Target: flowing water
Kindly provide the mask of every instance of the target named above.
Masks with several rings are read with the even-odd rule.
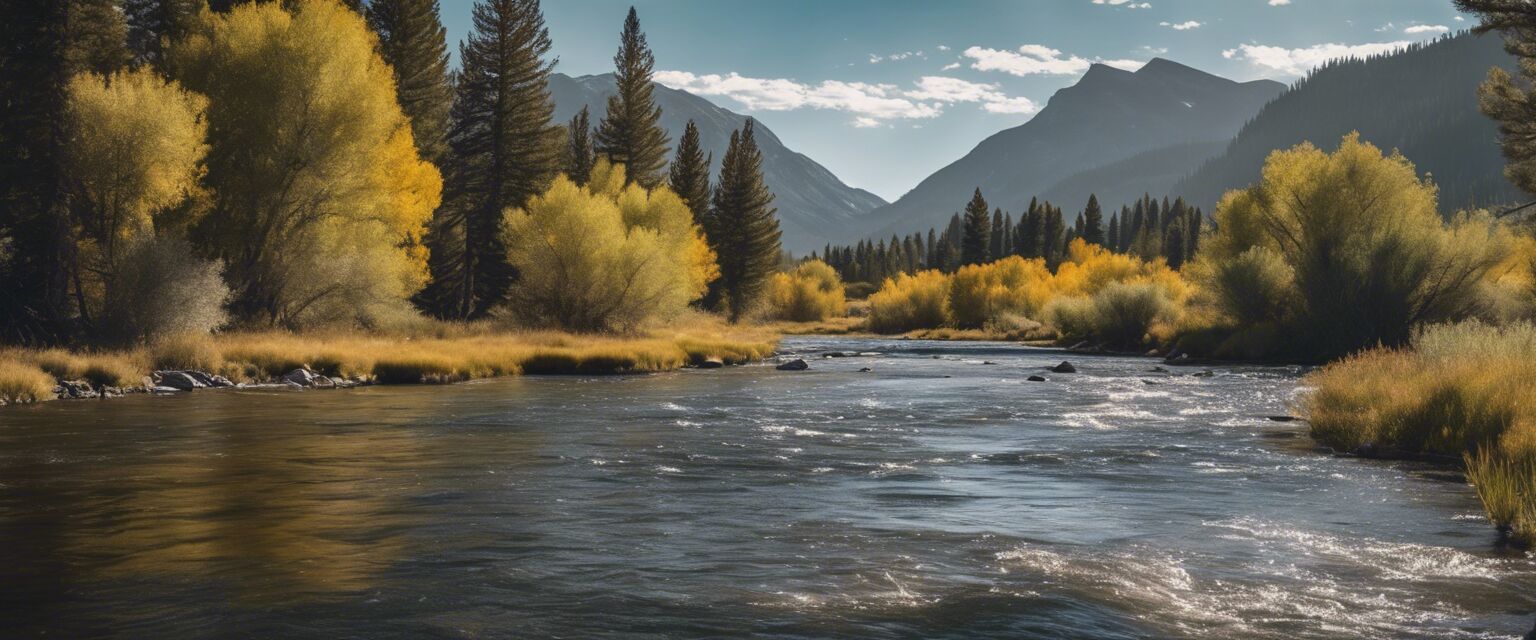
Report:
[[[201,392],[178,397],[64,402],[0,409],[0,636],[176,638],[826,637],[893,638],[1514,638],[1530,630],[1536,608],[1536,559],[1500,547],[1469,486],[1447,470],[1336,457],[1315,449],[1301,424],[1266,420],[1287,412],[1300,384],[1295,368],[1226,367],[1208,377],[1151,371],[1156,360],[1084,357],[1075,376],[1046,373],[1062,356],[1008,345],[792,337],[781,349],[808,356],[810,372],[782,372],[765,365],[632,377],[499,379],[445,387],[384,387],[332,392]],[[828,350],[867,352],[857,358],[820,358]]]

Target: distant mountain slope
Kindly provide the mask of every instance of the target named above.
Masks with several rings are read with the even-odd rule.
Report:
[[[863,236],[879,237],[908,233],[938,225],[963,206],[973,189],[979,186],[990,203],[1017,213],[1029,199],[1079,172],[1121,161],[1146,151],[1185,144],[1228,140],[1266,103],[1286,89],[1282,84],[1267,80],[1239,83],[1163,59],[1155,59],[1134,73],[1095,63],[1076,85],[1057,92],[1041,112],[1025,124],[992,135],[961,159],[931,175],[899,200],[870,214],[871,228]],[[1058,203],[1067,208],[1080,203]]]
[[[1084,206],[1090,194],[1095,194],[1103,207],[1118,207],[1135,201],[1147,194],[1161,196],[1171,194],[1173,185],[1188,176],[1210,159],[1223,153],[1230,141],[1229,140],[1188,143],[1147,151],[1127,159],[1081,172],[1065,179],[1042,192],[1040,197],[1073,212]]]
[[[776,195],[774,205],[779,211],[784,247],[801,255],[822,247],[834,233],[839,236],[861,221],[864,214],[887,203],[873,193],[846,185],[832,173],[805,155],[788,149],[764,123],[757,122],[756,133],[764,158],[764,172],[767,185]],[[689,119],[695,120],[706,153],[713,152],[712,174],[716,177],[732,131],[743,126],[746,116],[731,112],[695,95],[657,84],[653,93],[662,111],[661,124],[669,133],[673,151]],[[615,92],[613,74],[576,77],[556,73],[551,76],[550,87],[556,106],[556,121],[565,122],[585,105],[590,108],[594,126],[605,112],[607,98]]]
[[[1397,148],[1440,186],[1442,210],[1450,211],[1471,205],[1501,204],[1522,199],[1520,193],[1502,177],[1503,161],[1499,151],[1496,125],[1478,111],[1476,89],[1492,66],[1514,67],[1514,60],[1503,51],[1499,37],[1463,34],[1364,60],[1335,61],[1315,71],[1265,107],[1242,130],[1222,155],[1213,159],[1170,190],[1211,212],[1224,191],[1257,182],[1263,162],[1270,152],[1308,141],[1330,150],[1349,132],[1358,130],[1363,138],[1387,150]]]

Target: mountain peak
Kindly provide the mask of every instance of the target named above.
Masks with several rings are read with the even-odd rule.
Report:
[[[1185,77],[1218,80],[1229,83],[1234,83],[1230,80],[1162,57],[1154,57],[1136,72],[1137,76],[1164,78],[1175,77]]]

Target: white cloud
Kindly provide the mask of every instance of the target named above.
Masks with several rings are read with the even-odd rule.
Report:
[[[1321,44],[1300,48],[1289,48],[1249,44],[1223,51],[1222,55],[1227,59],[1244,60],[1258,67],[1290,76],[1300,76],[1329,60],[1350,57],[1364,57],[1389,52],[1411,44],[1407,41],[1349,45],[1335,43]]]
[[[1392,31],[1396,29],[1396,25],[1390,21],[1378,27],[1373,29],[1373,31],[1378,32],[1383,32]]]
[[[1131,9],[1146,9],[1151,7],[1150,2],[1131,2],[1131,0],[1092,0],[1092,4],[1100,5],[1121,6]]]
[[[1269,0],[1268,3],[1271,6],[1285,6],[1291,4],[1291,0]]]
[[[1166,21],[1160,22],[1160,26],[1167,27],[1172,29],[1181,31],[1195,29],[1201,27],[1203,24],[1197,21],[1190,20],[1182,23],[1171,23]]]
[[[939,45],[936,47],[938,51],[945,52],[949,51],[952,49],[948,46],[944,45]]]
[[[979,103],[988,113],[1036,113],[1040,106],[1027,98],[1007,96],[997,84],[975,82],[943,76],[925,76],[916,81],[912,89],[902,90],[894,85],[830,80],[809,84],[782,78],[754,78],[736,74],[695,74],[683,71],[663,70],[655,73],[656,82],[699,95],[728,97],[753,111],[785,111],[805,108],[840,111],[854,114],[854,126],[862,128],[881,126],[888,120],[917,120],[938,117],[946,105],[960,103]]]
[[[769,111],[784,111],[805,108],[843,111],[873,119],[916,119],[937,117],[942,111],[940,106],[913,101],[901,96],[894,85],[830,80],[813,85],[786,79],[745,77],[733,72],[724,76],[715,74],[697,75],[689,72],[664,70],[656,72],[654,79],[664,85],[700,95],[730,97],[750,110]]]
[[[957,62],[954,62],[943,66],[941,69],[945,71],[957,69],[961,67],[961,63]]]
[[[1002,114],[1032,114],[1038,112],[1041,108],[1039,104],[1025,97],[1010,97],[1000,100],[984,103],[983,108],[986,112]]]
[[[1406,34],[1446,33],[1450,31],[1449,27],[1442,25],[1415,25],[1406,28],[1402,31]]]
[[[1147,61],[1130,59],[1100,59],[1095,61],[1108,66],[1130,71],[1136,71],[1147,64]]]
[[[1455,15],[1454,20],[1458,22],[1462,22],[1466,19],[1462,16],[1456,16]]]
[[[1076,56],[1063,57],[1062,52],[1040,45],[1026,44],[1013,51],[992,49],[974,46],[968,48],[963,52],[964,56],[973,60],[971,68],[983,71],[1000,71],[1018,76],[1041,75],[1076,75],[1086,71],[1091,63],[1086,59]]]

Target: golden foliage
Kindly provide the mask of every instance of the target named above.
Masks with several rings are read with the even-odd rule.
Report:
[[[230,13],[203,12],[200,20],[169,54],[172,75],[209,98],[210,145],[208,181],[215,191],[215,204],[205,227],[217,253],[229,262],[234,312],[244,322],[295,327],[322,323],[367,320],[381,308],[397,308],[426,281],[426,255],[420,240],[441,193],[441,176],[415,151],[408,122],[397,103],[392,72],[376,52],[376,39],[359,14],[332,0],[295,0],[291,2],[239,4]]]
[[[880,290],[870,296],[868,326],[870,330],[879,333],[898,333],[917,329],[940,327],[950,323],[949,304],[950,279],[940,271],[929,270],[911,274],[902,274],[894,279],[886,279]]]
[[[525,209],[507,213],[504,237],[509,261],[520,273],[509,294],[509,310],[529,325],[547,325],[578,331],[636,330],[649,321],[674,317],[702,295],[718,270],[687,205],[665,186],[649,191],[635,184],[622,186],[623,169],[599,160],[588,187],[581,187],[562,176],[543,194],[534,198]]]
[[[817,322],[844,315],[846,311],[846,302],[842,280],[834,269],[822,261],[813,260],[800,263],[792,272],[775,274],[769,283],[768,300],[768,314],[771,319],[798,322]]]

